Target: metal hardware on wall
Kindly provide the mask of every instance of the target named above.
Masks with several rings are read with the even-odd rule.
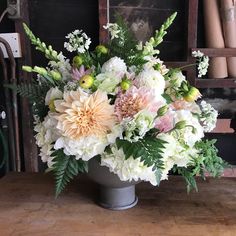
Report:
[[[20,4],[20,0],[7,0],[8,10],[9,8],[8,13],[8,17],[11,19],[20,19],[21,17]]]

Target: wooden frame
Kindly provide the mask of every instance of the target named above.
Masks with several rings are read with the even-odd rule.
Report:
[[[194,63],[195,63],[195,58],[192,57],[192,52],[198,50],[199,50],[210,57],[224,56],[228,57],[232,56],[236,56],[236,49],[221,49],[201,48],[197,48],[197,35],[198,13],[198,0],[189,0],[187,5],[188,17],[188,29],[186,49],[187,54],[186,57],[186,61],[174,61],[164,63],[169,67],[180,67]],[[186,67],[186,76],[190,84],[199,88],[236,88],[236,78],[218,79],[202,79],[196,78],[196,67]],[[106,31],[101,27],[108,22],[109,16],[108,17],[109,0],[99,0],[99,14],[100,30],[99,34],[100,38],[100,42],[103,43],[108,40],[108,36]],[[230,119],[219,119],[217,125],[214,131],[216,133],[220,132],[231,133],[236,129],[234,122]]]
[[[197,46],[197,31],[198,5],[198,0],[189,0],[187,7],[186,5],[186,10],[188,13],[188,28],[186,51],[187,52],[186,59],[185,61],[169,61],[165,63],[168,67],[180,67],[191,64],[195,62],[195,58],[193,58],[191,54],[192,50],[192,48],[196,48]],[[103,29],[102,25],[104,25],[108,22],[109,16],[108,10],[109,8],[109,0],[99,0],[99,18],[100,28],[99,35],[101,44],[102,43],[106,42],[108,39],[107,31]],[[196,75],[196,70],[195,66],[190,68],[186,67],[185,69],[187,77],[189,81],[192,85],[195,85]]]

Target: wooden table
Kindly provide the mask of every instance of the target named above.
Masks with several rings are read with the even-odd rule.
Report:
[[[236,178],[232,178],[210,179],[204,182],[198,181],[199,189],[199,193],[192,192],[189,196],[186,193],[185,184],[181,177],[175,176],[171,177],[169,181],[162,182],[159,188],[152,187],[150,184],[142,183],[137,186],[137,194],[139,198],[139,202],[137,206],[131,209],[123,211],[112,211],[101,208],[94,203],[94,198],[96,198],[96,186],[84,177],[79,180],[74,181],[58,199],[54,200],[53,189],[54,183],[53,178],[49,175],[41,174],[19,173],[11,173],[0,180],[0,236],[17,235],[52,236],[50,235],[62,236],[78,235],[85,236],[116,236],[120,235],[125,236],[191,236],[236,236]]]

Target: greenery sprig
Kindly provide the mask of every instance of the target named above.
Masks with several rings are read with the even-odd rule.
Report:
[[[45,54],[45,57],[50,60],[57,62],[61,60],[58,59],[58,52],[53,49],[51,45],[48,46],[38,38],[36,38],[36,37],[33,33],[25,23],[23,23],[23,25],[25,32],[30,40],[33,46],[34,44],[36,49],[36,50],[40,51]]]

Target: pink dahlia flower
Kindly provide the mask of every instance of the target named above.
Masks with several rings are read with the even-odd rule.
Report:
[[[115,112],[120,122],[123,118],[131,118],[140,111],[144,109],[146,109],[150,111],[151,112],[156,113],[159,108],[163,105],[164,105],[164,101],[161,98],[161,96],[159,100],[155,95],[155,91],[151,89],[145,87],[137,88],[133,85],[131,88],[124,93],[120,93],[118,97],[115,101]]]

